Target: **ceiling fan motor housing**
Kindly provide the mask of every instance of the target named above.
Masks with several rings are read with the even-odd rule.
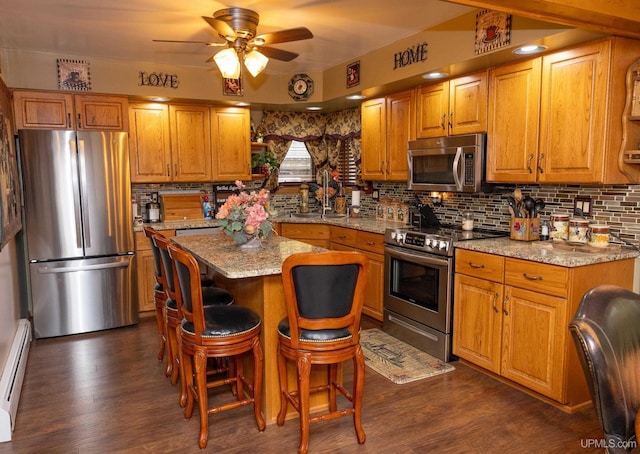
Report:
[[[217,11],[213,14],[214,19],[220,20],[229,24],[236,33],[235,37],[222,37],[233,42],[236,38],[242,38],[246,40],[249,40],[255,37],[257,28],[259,21],[259,14],[254,11],[242,8],[234,7]]]

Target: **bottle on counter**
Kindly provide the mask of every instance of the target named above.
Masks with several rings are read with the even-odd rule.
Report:
[[[467,210],[462,213],[462,230],[467,231],[472,231],[474,227],[474,221],[473,212]]]
[[[546,221],[542,221],[540,228],[540,235],[539,239],[542,241],[546,241],[550,239],[549,232],[549,225],[547,221],[545,220]]]
[[[212,219],[212,212],[211,205],[209,201],[208,193],[205,191],[203,198],[203,211],[204,219]]]

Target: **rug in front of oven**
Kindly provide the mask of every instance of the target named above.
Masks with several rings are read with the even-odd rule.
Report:
[[[360,341],[364,353],[366,365],[396,384],[402,384],[441,374],[454,370],[453,366],[438,359],[378,329],[361,330]]]

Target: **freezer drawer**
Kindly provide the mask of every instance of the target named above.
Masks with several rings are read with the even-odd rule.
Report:
[[[30,270],[34,331],[36,339],[95,331],[134,324],[138,322],[138,303],[133,284],[134,271],[133,266],[134,254],[108,257],[50,262],[30,263]]]

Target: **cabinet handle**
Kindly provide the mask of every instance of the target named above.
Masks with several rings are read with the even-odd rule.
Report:
[[[496,303],[499,297],[499,294],[496,292],[494,296],[493,307],[494,311],[497,313],[499,313],[499,309],[497,308]]]
[[[178,176],[178,165],[176,164],[174,164],[174,176]]]
[[[507,304],[509,300],[509,296],[507,295],[503,301],[503,313],[507,316],[509,315],[509,311],[506,308],[506,304]]]
[[[448,125],[450,129],[453,128],[452,121],[454,113],[452,112],[450,112],[449,116],[449,120]]]
[[[167,169],[167,176],[170,176],[170,165],[168,164],[166,165]]]
[[[337,237],[340,239],[345,239],[348,237],[345,235],[341,235]]]
[[[70,129],[72,126],[71,114],[69,112],[67,116],[68,118],[67,125]]]
[[[79,129],[82,128],[81,121],[81,114],[79,113],[78,112],[77,117],[78,124],[77,126]]]
[[[544,157],[544,153],[542,153],[538,159],[538,172],[540,173],[544,173],[544,170],[541,165],[542,160]]]
[[[527,273],[523,273],[523,277],[524,277],[527,279],[537,281],[542,281],[543,279],[543,277],[538,275],[539,276],[528,275]]]
[[[366,244],[370,246],[372,246],[376,244],[375,242],[371,241],[367,241]]]
[[[445,129],[445,125],[446,113],[444,113],[442,114],[441,123],[441,128],[444,130]]]
[[[531,153],[527,161],[527,167],[530,174],[532,174],[531,162],[534,157],[533,153]]]
[[[483,264],[474,264],[474,263],[470,261],[469,264],[470,267],[472,268],[481,269],[485,267]]]

